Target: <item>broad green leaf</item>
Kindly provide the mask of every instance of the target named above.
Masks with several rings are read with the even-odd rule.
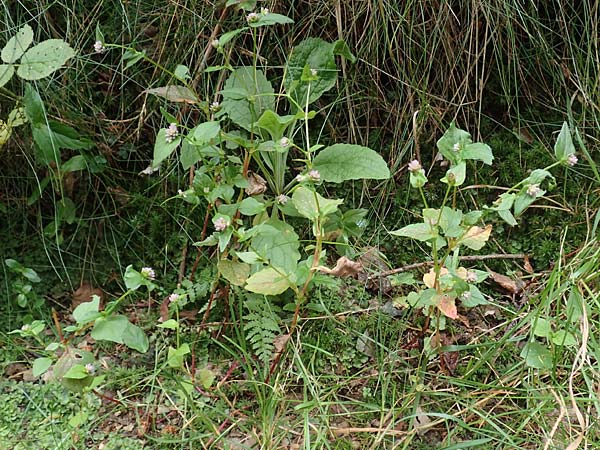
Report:
[[[536,195],[532,196],[527,193],[527,185],[516,195],[514,202],[514,215],[518,217],[524,211],[533,203],[537,200],[536,199],[544,195],[546,191],[542,190],[538,191]]]
[[[187,66],[183,65],[177,65],[174,71],[174,73],[175,77],[181,80],[187,80],[191,79],[189,72],[189,68]]]
[[[432,240],[438,236],[436,232],[433,230],[431,225],[424,223],[417,223],[415,224],[411,224],[397,230],[389,232],[391,234],[395,236],[406,237],[412,238],[423,242]]]
[[[535,336],[549,338],[552,333],[552,329],[551,325],[549,321],[543,318],[538,318],[533,321],[534,328],[533,332]]]
[[[218,263],[217,266],[220,273],[224,278],[232,284],[236,286],[243,286],[248,278],[250,273],[250,266],[243,262],[233,261],[225,259],[221,259]]]
[[[444,157],[452,163],[452,165],[456,165],[461,160],[459,152],[472,142],[471,139],[471,135],[466,131],[456,128],[456,127],[453,121],[449,128],[437,142],[437,147]]]
[[[13,127],[12,128],[20,126],[27,123],[27,117],[25,113],[25,108],[21,107],[16,107],[10,112],[8,116],[7,121],[8,126]]]
[[[7,267],[13,271],[18,273],[22,273],[24,269],[24,266],[17,261],[11,258],[9,258],[4,260]]]
[[[280,116],[275,112],[271,110],[265,110],[257,122],[259,127],[268,131],[273,141],[277,141],[282,138],[286,129],[297,118],[293,115]]]
[[[258,201],[253,197],[248,197],[241,202],[239,206],[239,211],[244,215],[249,216],[253,216],[265,211],[266,205]]]
[[[233,71],[228,78],[222,91],[223,99],[221,103],[221,111],[227,114],[234,123],[249,131],[253,129],[255,124],[265,111],[275,109],[274,91],[270,82],[260,70],[255,70],[251,67],[244,66]]]
[[[146,51],[138,51],[134,49],[127,49],[122,57],[122,62],[125,63],[124,70],[126,70],[134,65],[145,57]]]
[[[580,319],[583,315],[584,307],[586,307],[586,302],[581,294],[577,285],[572,285],[570,289],[569,296],[567,301],[566,310],[566,315],[568,320],[572,323],[579,323]]]
[[[306,218],[314,222],[319,216],[324,217],[336,211],[339,205],[343,204],[343,200],[339,199],[326,199],[316,192],[304,186],[299,186],[294,192],[292,196],[293,203],[299,213]]]
[[[209,389],[212,385],[216,377],[216,373],[211,370],[207,368],[203,368],[198,371],[197,376],[198,379],[202,385],[204,389]]]
[[[190,349],[188,343],[183,343],[180,347],[176,349],[172,347],[169,347],[168,350],[167,363],[169,367],[174,368],[179,368],[183,367],[183,364],[185,356],[190,353]]]
[[[463,184],[465,180],[466,176],[466,162],[461,160],[458,164],[452,167],[447,171],[445,176],[439,181],[441,181],[452,186],[459,186]]]
[[[443,231],[446,237],[458,237],[462,235],[464,231],[461,225],[463,219],[463,215],[461,211],[457,210],[447,207],[443,207],[440,218],[439,224]]]
[[[568,157],[570,155],[575,153],[575,149],[574,145],[572,141],[571,133],[567,122],[563,122],[561,130],[557,139],[554,147],[554,151],[555,155],[558,160],[565,161]]]
[[[198,125],[189,132],[188,138],[190,138],[194,144],[198,145],[207,143],[214,139],[219,135],[220,131],[220,122],[216,121],[208,121],[210,122],[205,122]]]
[[[344,53],[339,43],[329,43],[319,38],[307,38],[294,48],[286,66],[286,78],[284,82],[286,92],[291,95],[302,108],[308,103],[312,103],[322,96],[326,92],[335,86],[337,75],[337,69],[335,58],[336,53]],[[314,80],[309,83],[302,80],[303,73],[306,68],[316,70],[317,75]]]
[[[349,180],[362,179],[386,179],[390,177],[390,172],[384,159],[372,149],[358,145],[344,144],[336,144],[322,150],[314,159],[312,168],[318,170],[321,176],[321,180],[338,183]]]
[[[573,346],[577,345],[577,340],[573,334],[565,330],[559,330],[554,333],[552,333],[551,338],[552,343],[556,345],[565,346]]]
[[[499,210],[497,212],[500,217],[501,218],[508,224],[511,226],[516,226],[517,222],[512,213],[508,210]]]
[[[475,285],[471,284],[469,286],[469,291],[466,292],[460,297],[460,301],[463,306],[469,308],[474,307],[480,305],[484,305],[489,304],[489,302]]]
[[[235,252],[236,256],[240,258],[243,262],[250,264],[255,264],[262,261],[262,259],[257,253],[252,251],[247,251],[249,252]]]
[[[45,126],[46,124],[46,118],[44,105],[39,94],[30,83],[27,83],[25,87],[24,105],[25,109],[25,113],[29,122],[33,126],[37,124]]]
[[[73,316],[76,322],[81,325],[92,321],[97,319],[100,315],[99,311],[100,297],[94,294],[91,301],[80,303],[73,311]]]
[[[123,315],[116,315],[97,319],[91,334],[91,337],[96,340],[103,340],[123,344],[123,334],[130,324],[127,317]]]
[[[21,273],[21,274],[31,282],[36,283],[37,283],[41,282],[41,279],[35,270],[28,268],[24,267]]]
[[[470,144],[467,144],[461,152],[461,156],[463,159],[474,160],[478,160],[483,162],[488,165],[491,165],[494,158],[491,148],[487,145],[482,143],[474,143]]]
[[[288,17],[280,14],[274,13],[269,12],[268,14],[260,14],[259,20],[252,22],[248,24],[250,27],[255,28],[263,26],[267,26],[279,24],[290,24],[295,22]]]
[[[248,291],[265,295],[277,295],[286,291],[291,285],[287,277],[272,268],[266,268],[254,274],[248,278],[247,283],[245,287]]]
[[[26,51],[22,57],[17,72],[20,77],[26,80],[37,80],[45,77],[51,74],[60,68],[71,58],[76,54],[73,50],[65,41],[58,39],[50,39],[40,43]]]
[[[527,343],[523,348],[520,354],[521,358],[525,359],[527,366],[540,369],[549,369],[553,367],[552,355],[549,350],[538,342],[533,341]]]
[[[179,328],[179,323],[174,319],[169,319],[164,322],[157,325],[157,327],[161,328],[174,330],[178,328]]]
[[[166,137],[166,129],[162,128],[157,134],[155,143],[154,148],[154,153],[153,158],[152,167],[156,168],[157,167],[174,152],[179,145],[181,141],[181,137],[176,137],[172,142],[167,142]]]
[[[86,169],[87,165],[86,158],[82,155],[75,155],[63,164],[62,163],[61,170],[64,172],[72,172]]]
[[[483,228],[477,226],[473,226],[468,229],[464,236],[460,239],[459,243],[468,247],[473,250],[480,250],[485,244],[489,239],[492,229],[492,225],[488,225]]]
[[[24,25],[7,43],[2,50],[0,56],[3,62],[10,64],[14,63],[22,56],[33,41],[33,29],[28,25]]]
[[[88,140],[81,137],[77,131],[71,127],[52,120],[43,123],[31,121],[32,125],[32,135],[36,145],[36,157],[39,163],[46,165],[53,163],[60,166],[61,154],[60,149],[87,149],[91,148],[93,144]]]
[[[247,27],[243,27],[243,28],[238,29],[225,33],[219,37],[218,42],[219,40],[219,46],[224,46],[231,41],[231,40],[244,31],[248,29]]]
[[[196,96],[192,90],[185,86],[175,85],[168,85],[164,86],[145,90],[144,92],[150,94],[167,99],[169,101],[177,103],[181,103],[194,104],[198,102],[198,100]]]
[[[294,273],[298,262],[300,258],[298,236],[291,225],[276,219],[271,219],[256,227],[256,235],[251,239],[250,249],[254,251],[261,259],[267,260],[272,267],[276,267],[283,272],[289,274]]]
[[[87,378],[89,375],[84,365],[78,364],[74,364],[63,376],[63,378],[67,379],[80,380]]]
[[[44,373],[49,369],[53,362],[54,361],[50,358],[41,357],[43,358],[38,358],[34,360],[32,367],[32,375],[36,378]]]
[[[136,350],[141,353],[145,353],[149,347],[149,342],[147,337],[142,329],[136,325],[135,325],[130,322],[128,322],[123,332],[122,336],[123,344],[132,349]]]
[[[10,64],[0,64],[0,87],[3,87],[12,77],[14,73],[14,66]]]
[[[340,39],[334,42],[333,54],[337,55],[342,56],[349,60],[351,63],[355,63],[357,59],[355,55],[351,51],[347,44],[344,40]]]

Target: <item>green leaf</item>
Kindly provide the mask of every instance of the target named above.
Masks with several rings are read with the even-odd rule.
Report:
[[[244,31],[248,29],[247,27],[242,28],[227,32],[220,36],[218,40],[219,42],[219,46],[224,46],[231,41],[231,40]]]
[[[140,51],[133,49],[129,49],[124,52],[122,59],[122,62],[125,63],[124,70],[126,70],[134,65],[145,57],[146,50]]]
[[[445,206],[442,210],[440,217],[439,224],[443,231],[445,236],[454,238],[459,237],[465,232],[461,226],[461,223],[463,219],[463,215],[461,211],[450,208]]]
[[[46,77],[62,67],[67,61],[75,55],[74,51],[67,43],[60,39],[49,39],[29,49],[22,57],[17,72],[20,77],[26,80],[37,80]]]
[[[417,223],[408,225],[398,230],[388,232],[394,236],[407,237],[412,238],[423,242],[432,240],[439,235],[432,229],[432,226],[426,223]]]
[[[248,278],[247,283],[245,287],[248,291],[265,295],[277,295],[286,291],[291,285],[287,277],[272,268],[266,268],[254,274]]]
[[[572,141],[571,133],[569,128],[567,122],[563,122],[561,130],[555,144],[554,148],[554,152],[557,159],[561,161],[567,161],[568,156],[575,153],[575,149],[574,145]]]
[[[249,216],[253,216],[258,214],[266,210],[266,205],[258,201],[253,197],[248,197],[241,202],[239,206],[239,211],[244,215]]]
[[[33,269],[29,268],[23,268],[21,274],[30,281],[34,283],[38,283],[41,282],[41,278],[39,276]]]
[[[543,318],[538,318],[533,321],[535,327],[533,331],[535,336],[548,338],[552,335],[552,330],[551,325],[549,321]]]
[[[209,389],[212,385],[216,377],[215,372],[207,368],[203,368],[198,371],[197,376],[198,379],[202,385],[204,389]]]
[[[460,150],[464,149],[467,145],[471,143],[471,135],[466,131],[456,128],[454,122],[452,122],[449,128],[437,142],[437,147],[444,157],[452,163],[452,165],[456,165],[461,160],[460,155]],[[458,143],[458,150],[454,147]]]
[[[536,196],[532,196],[527,193],[527,185],[516,195],[514,202],[514,215],[518,217],[524,211],[533,203],[534,203],[537,198],[545,194],[545,191],[542,190],[537,193]]]
[[[187,80],[191,79],[189,72],[189,68],[187,66],[183,65],[177,65],[174,71],[174,73],[175,77],[181,80]]]
[[[577,345],[577,340],[573,334],[565,330],[559,330],[554,333],[552,333],[551,338],[552,343],[556,345],[563,346],[573,346]]]
[[[9,64],[0,64],[0,87],[2,87],[8,83],[12,77],[14,73],[14,66]]]
[[[192,142],[197,145],[204,144],[209,142],[218,136],[220,132],[220,121],[208,121],[210,122],[205,122],[198,125],[190,131],[187,138],[191,138]]]
[[[30,83],[27,83],[25,87],[25,94],[24,99],[25,113],[32,126],[37,124],[46,125],[46,118],[44,105],[39,94]]]
[[[221,102],[222,112],[226,113],[233,122],[246,130],[251,131],[254,125],[266,110],[271,110],[275,109],[274,90],[270,82],[260,70],[255,70],[251,67],[244,66],[233,71],[228,78],[222,91],[223,101]]]
[[[459,186],[463,184],[465,180],[466,176],[466,165],[465,161],[460,161],[458,164],[450,168],[447,172],[445,176],[440,181],[447,184],[451,186]]]
[[[162,328],[174,330],[178,328],[179,328],[179,323],[174,319],[169,319],[164,322],[157,325],[157,327]]]
[[[123,315],[116,315],[103,318],[105,317],[98,318],[91,333],[91,337],[96,340],[103,340],[123,344],[123,334],[130,324],[127,317]]]
[[[145,353],[149,347],[149,342],[147,337],[142,329],[128,321],[127,325],[123,331],[122,338],[123,344],[132,349],[136,350],[141,353]]]
[[[349,60],[351,63],[355,63],[357,59],[355,55],[351,51],[347,44],[344,40],[340,39],[334,42],[333,54],[337,55],[342,56]]]
[[[257,253],[252,251],[247,251],[249,252],[236,252],[235,255],[240,258],[243,262],[250,264],[255,264],[262,261],[262,259]]]
[[[253,28],[258,28],[258,27],[274,25],[279,24],[290,24],[295,22],[288,17],[284,15],[269,12],[268,14],[260,14],[259,20],[254,22],[250,22],[248,25]]]
[[[87,169],[87,163],[86,158],[82,155],[75,155],[63,164],[62,163],[61,170],[64,172],[72,172]]]
[[[184,343],[176,349],[172,347],[169,347],[168,350],[167,363],[169,367],[174,368],[179,368],[183,367],[183,364],[185,356],[190,353],[190,349],[188,343]]]
[[[155,143],[154,148],[154,153],[153,158],[152,167],[156,168],[157,167],[174,152],[179,145],[181,141],[181,137],[176,137],[172,142],[167,142],[166,137],[166,129],[162,128],[157,134]]]
[[[321,176],[321,180],[338,183],[349,180],[364,179],[386,179],[390,177],[390,172],[384,159],[377,153],[373,150],[359,145],[343,144],[336,144],[322,150],[314,159],[312,168],[318,170]]]
[[[32,368],[32,375],[36,378],[44,373],[49,369],[53,362],[52,358],[41,357],[43,358],[38,358],[34,360]]]
[[[516,226],[517,222],[512,213],[508,210],[499,210],[497,212],[500,217],[501,218],[508,224],[511,226]]]
[[[60,149],[64,148],[71,149],[87,149],[91,148],[93,144],[87,139],[81,139],[78,132],[71,127],[52,120],[41,122],[35,122],[30,118],[32,125],[32,135],[37,147],[36,156],[40,163],[46,165],[53,163],[60,165],[61,154]]]
[[[534,342],[528,342],[523,348],[520,354],[521,358],[525,359],[527,366],[540,369],[549,369],[553,367],[552,355],[549,350],[538,342],[532,341]]]
[[[314,222],[319,216],[324,217],[336,211],[339,205],[343,204],[343,200],[337,199],[326,199],[316,192],[315,192],[304,186],[299,186],[294,192],[292,196],[293,203],[299,213],[304,217]]]
[[[14,63],[22,56],[33,41],[33,29],[28,25],[24,25],[7,43],[1,51],[0,58],[6,63],[10,64]]]
[[[92,321],[97,319],[100,315],[99,310],[100,301],[100,297],[94,294],[91,301],[80,303],[73,311],[73,316],[77,323],[81,325]]]
[[[286,129],[297,118],[293,115],[280,116],[275,112],[271,110],[265,110],[257,122],[259,127],[268,131],[273,141],[277,141],[282,138]]]
[[[465,307],[469,308],[472,307],[489,304],[489,302],[475,285],[471,284],[469,286],[469,291],[466,291],[470,294],[466,296],[464,295],[460,297],[461,304]]]
[[[243,286],[248,278],[250,273],[250,266],[243,262],[233,261],[225,259],[220,259],[217,266],[220,273],[224,278],[232,284],[236,286]]]
[[[71,366],[69,370],[62,377],[66,379],[81,380],[87,378],[89,375],[84,365],[78,364],[74,364],[76,365]]]
[[[335,58],[336,44],[327,42],[319,38],[307,38],[294,48],[286,66],[286,78],[284,82],[286,92],[291,95],[302,108],[308,103],[313,103],[325,93],[335,86],[337,78],[337,69]],[[316,79],[310,82],[310,89],[308,82],[302,80],[302,76],[305,68],[313,69],[317,71],[317,75]]]
[[[491,148],[487,145],[482,143],[473,143],[471,144],[467,144],[461,152],[460,156],[466,160],[478,160],[483,162],[488,165],[491,165],[494,158]]]
[[[262,259],[268,261],[271,266],[280,269],[283,273],[291,274],[295,272],[297,263],[300,259],[299,246],[299,238],[291,225],[276,219],[271,219],[256,227],[256,234],[251,241],[250,248]]]

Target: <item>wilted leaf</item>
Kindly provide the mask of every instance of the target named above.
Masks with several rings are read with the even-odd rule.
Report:
[[[184,86],[174,85],[168,85],[162,87],[154,88],[145,90],[144,92],[150,94],[158,96],[166,99],[172,102],[185,103],[189,104],[193,104],[197,103],[197,98],[193,92],[188,88]]]
[[[457,308],[455,302],[455,297],[448,294],[444,294],[440,295],[435,295],[433,302],[436,303],[437,301],[437,306],[444,315],[452,319],[457,319],[458,317]]]
[[[223,259],[218,262],[218,269],[222,276],[232,284],[236,286],[241,286],[245,283],[248,278],[250,271],[250,265],[243,262],[234,261]]]
[[[435,271],[432,267],[429,271],[429,272],[423,275],[423,281],[426,286],[431,289],[435,289],[435,280],[436,276]],[[448,269],[444,267],[440,268],[439,276],[440,278],[445,275],[449,273]]]
[[[480,250],[485,244],[488,240],[491,234],[492,229],[492,225],[488,225],[483,228],[476,226],[471,227],[460,240],[460,243],[463,244],[469,248],[475,250]]]
[[[266,295],[277,295],[282,293],[290,287],[290,283],[287,277],[272,268],[267,268],[253,274],[248,280],[245,288],[249,291]]]
[[[355,262],[344,256],[341,256],[337,261],[336,266],[332,269],[322,266],[317,267],[316,269],[321,272],[331,275],[342,277],[354,277],[363,270],[362,264],[359,262]]]
[[[488,273],[489,273],[493,281],[499,285],[504,289],[510,293],[514,295],[520,294],[526,284],[521,280],[516,280],[512,278],[505,275],[500,274],[488,269]]]
[[[267,184],[266,180],[259,175],[252,172],[248,172],[248,176],[247,179],[249,183],[249,187],[246,188],[245,191],[247,195],[256,195],[261,194],[265,192],[267,188],[266,186]]]

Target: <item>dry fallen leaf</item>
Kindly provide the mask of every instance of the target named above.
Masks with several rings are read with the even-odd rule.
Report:
[[[362,264],[359,262],[355,262],[344,256],[342,256],[336,261],[336,266],[332,269],[322,266],[315,268],[320,272],[335,276],[342,277],[351,277],[355,276],[363,270]]]
[[[197,103],[197,99],[194,93],[188,88],[184,86],[172,85],[165,86],[146,90],[145,93],[152,94],[166,99],[173,102],[193,104]]]
[[[501,287],[510,293],[514,295],[520,294],[524,288],[525,284],[522,280],[518,279],[514,279],[505,275],[500,274],[493,271],[487,268],[487,270],[493,281]]]
[[[534,273],[534,270],[527,255],[525,255],[524,258],[524,269],[527,273],[532,274]]]
[[[245,189],[246,195],[255,195],[260,194],[265,192],[267,188],[266,185],[267,185],[266,180],[259,175],[252,172],[248,172],[248,177],[249,187]]]

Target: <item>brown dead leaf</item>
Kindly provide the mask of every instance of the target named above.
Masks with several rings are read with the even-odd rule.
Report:
[[[493,271],[487,268],[487,270],[493,281],[499,285],[499,286],[513,295],[517,295],[521,293],[525,285],[523,281],[519,279],[514,279],[505,275],[500,274]]]
[[[100,298],[100,305],[103,305],[105,297],[105,295],[103,291],[97,288],[94,288],[88,281],[84,281],[76,291],[72,294],[72,298],[71,309],[75,309],[79,304],[91,301],[93,296],[96,295]]]
[[[266,180],[259,175],[252,172],[248,172],[248,176],[247,179],[250,185],[245,189],[246,195],[257,195],[265,192],[267,188],[267,184]]]
[[[443,368],[449,375],[453,375],[456,370],[458,363],[459,357],[459,353],[456,351],[448,351],[440,353],[440,360]],[[441,342],[443,346],[449,346],[455,344],[455,341],[445,333],[441,333]]]
[[[290,334],[286,334],[275,337],[273,341],[274,348],[273,359],[277,358],[285,349],[286,346],[291,336]]]
[[[527,255],[525,255],[524,258],[524,269],[527,273],[532,274],[534,273],[534,270]]]
[[[321,272],[330,275],[341,277],[352,277],[357,276],[363,269],[363,265],[359,262],[355,262],[344,256],[342,256],[337,260],[336,265],[332,270],[324,266],[320,266],[315,269]]]
[[[443,294],[435,297],[439,297],[437,306],[444,315],[452,319],[458,319],[458,314],[457,309],[455,301],[455,297],[451,296],[447,294]]]
[[[29,369],[25,364],[16,362],[18,363],[9,363],[5,368],[4,373],[7,379],[11,379],[22,380],[23,378],[23,374]]]

